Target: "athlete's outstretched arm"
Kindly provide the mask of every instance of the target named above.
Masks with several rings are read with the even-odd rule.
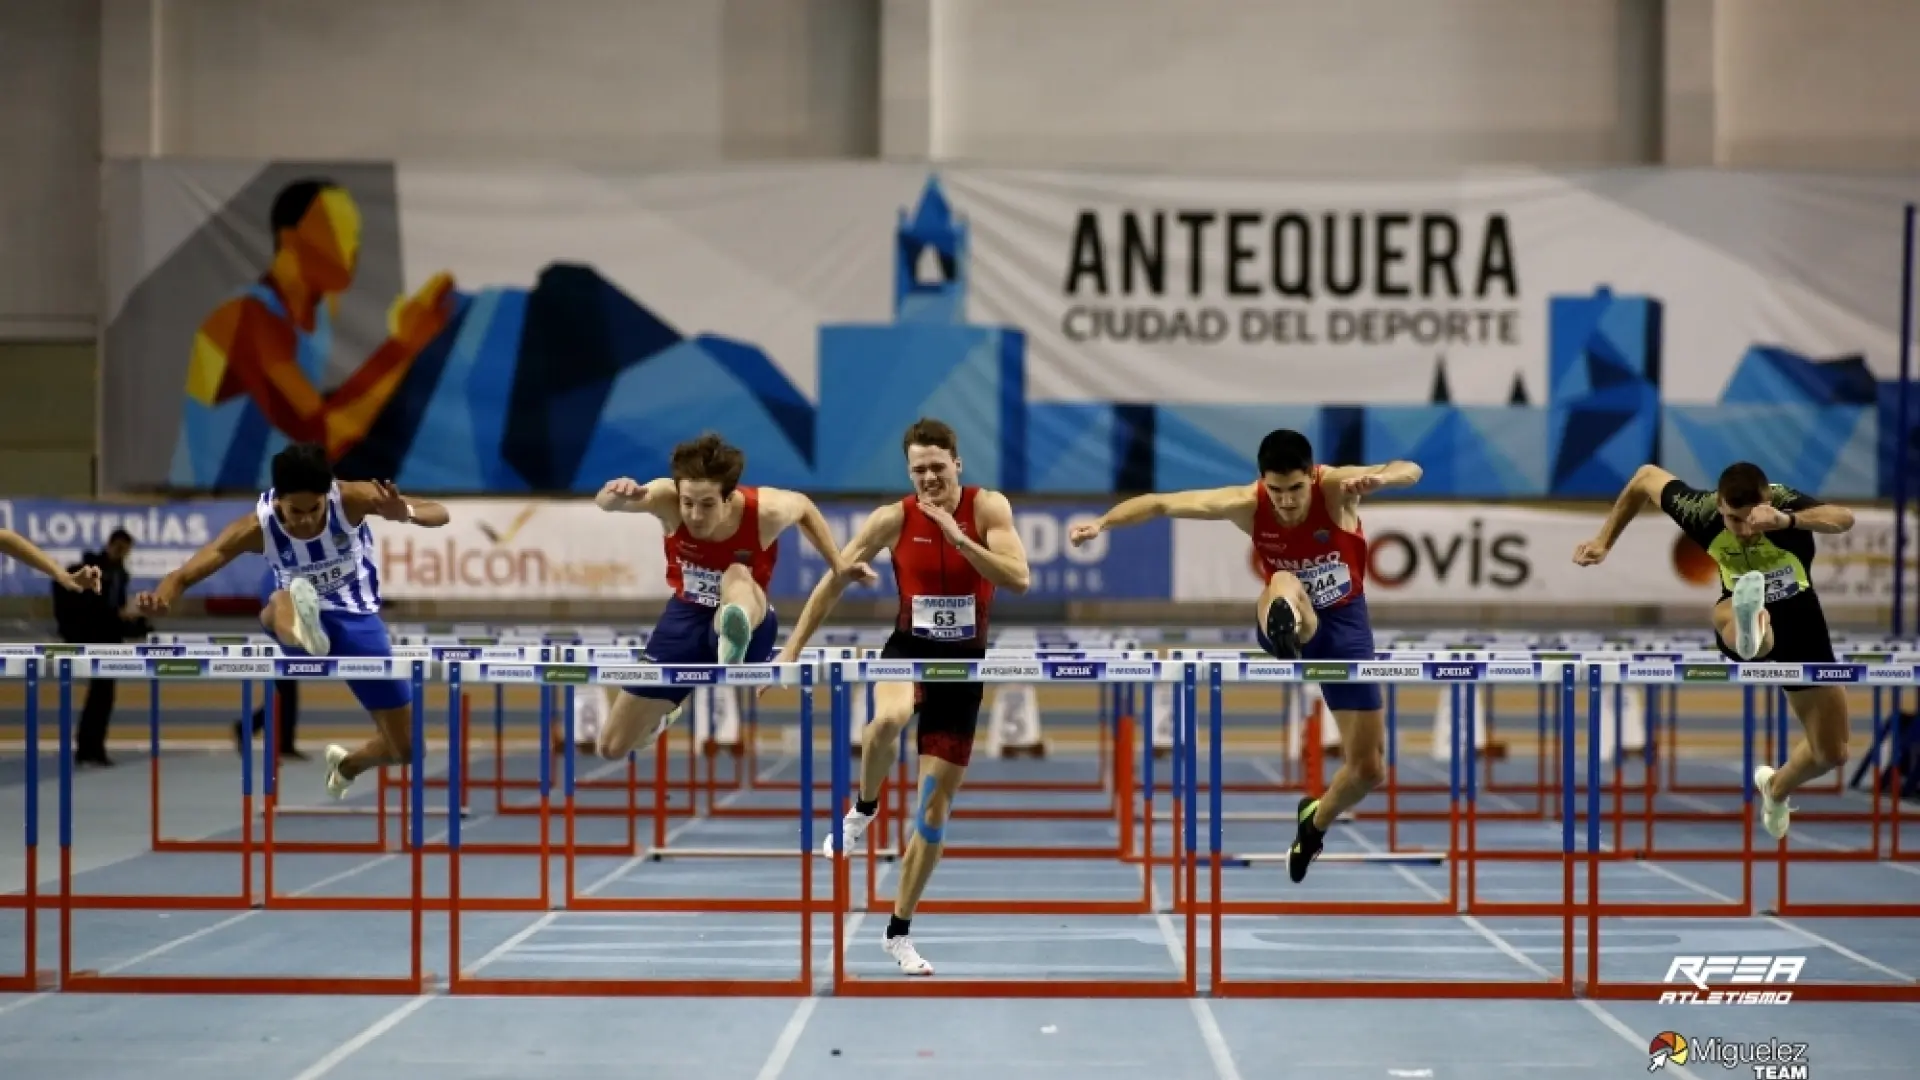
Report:
[[[231,523],[209,543],[201,548],[182,565],[164,577],[153,591],[139,594],[136,598],[137,609],[148,614],[163,614],[187,589],[211,576],[242,555],[264,552],[264,538],[259,520],[254,514],[248,514]]]
[[[1601,561],[1633,518],[1648,504],[1659,505],[1663,488],[1676,478],[1664,469],[1648,464],[1638,468],[1615,502],[1595,539],[1577,546],[1574,560],[1579,565],[1593,565]]]
[[[945,537],[976,570],[996,586],[1017,593],[1024,593],[1030,586],[1030,573],[1025,550],[1015,527],[1010,503],[1002,493],[984,490],[975,495],[974,518],[982,542],[976,542],[963,532],[949,512],[923,503],[922,512],[940,527]]]
[[[602,511],[628,513],[649,513],[660,517],[677,503],[677,489],[672,478],[659,478],[643,483],[627,477],[621,477],[608,482],[595,497],[595,503]]]
[[[0,529],[0,554],[20,562],[44,574],[69,591],[99,591],[99,568],[94,566],[83,567],[77,574],[70,574],[44,551],[24,537],[9,529]]]
[[[1142,495],[1127,499],[1116,505],[1094,522],[1075,526],[1069,533],[1069,540],[1077,546],[1110,529],[1135,525],[1161,517],[1206,520],[1232,520],[1252,514],[1256,496],[1250,484],[1228,487]]]
[[[375,481],[342,484],[342,499],[351,520],[359,521],[370,515],[398,522],[434,528],[450,523],[450,512],[441,503],[425,500],[414,501],[403,497],[391,481]]]
[[[1423,468],[1412,461],[1396,460],[1384,464],[1367,466],[1339,466],[1328,469],[1322,476],[1322,484],[1351,497],[1355,497],[1380,489],[1413,486],[1423,477]]]
[[[1781,485],[1772,485],[1768,505],[1774,513],[1765,527],[1771,530],[1797,527],[1813,533],[1836,535],[1850,531],[1854,524],[1854,513],[1846,507],[1824,503],[1817,499]]]
[[[828,573],[815,587],[802,609],[776,662],[789,663],[797,661],[808,640],[837,604],[847,585],[855,575],[852,571],[865,567],[881,552],[897,542],[904,522],[904,510],[897,501],[881,507],[873,512],[839,554],[839,563],[850,568],[848,573]]]
[[[828,564],[832,578],[847,575],[868,579],[872,578],[872,571],[863,562],[849,563],[843,560],[841,552],[835,545],[825,518],[811,498],[803,494],[789,490],[762,487],[759,491],[762,513],[771,511],[781,530],[790,525],[796,526]]]

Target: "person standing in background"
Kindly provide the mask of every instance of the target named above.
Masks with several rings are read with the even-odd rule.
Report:
[[[128,593],[129,579],[126,562],[134,546],[134,539],[125,529],[115,529],[102,550],[86,552],[67,572],[76,576],[90,571],[99,577],[99,592],[74,592],[56,582],[53,591],[56,622],[62,640],[70,644],[121,644],[130,636],[145,635],[148,623],[130,610]],[[106,751],[106,741],[115,699],[115,679],[90,679],[75,737],[75,765],[112,766]]]

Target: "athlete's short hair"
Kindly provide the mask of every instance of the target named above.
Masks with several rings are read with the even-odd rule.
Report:
[[[909,452],[912,447],[917,445],[946,450],[957,457],[957,435],[949,425],[936,419],[922,417],[914,422],[905,432],[902,443],[903,454]]]
[[[1258,448],[1256,459],[1261,474],[1286,474],[1309,471],[1314,462],[1311,444],[1305,435],[1289,429],[1276,429],[1264,437]]]
[[[327,494],[331,492],[335,477],[323,447],[315,443],[300,443],[287,446],[275,455],[271,462],[271,482],[275,496],[294,494]]]
[[[1717,485],[1718,500],[1728,509],[1741,510],[1755,506],[1766,500],[1769,482],[1764,472],[1758,465],[1748,462],[1737,462],[1727,467],[1720,476]]]
[[[745,458],[743,451],[727,443],[717,434],[710,432],[675,446],[670,459],[671,476],[676,483],[689,480],[714,482],[720,486],[723,497],[730,496],[735,489],[744,470]]]

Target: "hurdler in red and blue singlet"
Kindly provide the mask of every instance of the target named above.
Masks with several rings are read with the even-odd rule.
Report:
[[[1318,618],[1318,630],[1301,648],[1302,660],[1375,660],[1375,645],[1365,593],[1369,543],[1357,519],[1353,531],[1342,530],[1335,521],[1323,484],[1325,466],[1314,468],[1307,513],[1301,523],[1291,526],[1283,524],[1264,484],[1255,484],[1256,500],[1253,518],[1253,547],[1264,577],[1284,571],[1298,578]],[[1383,708],[1383,697],[1378,685],[1347,682],[1317,683],[1329,709],[1337,711],[1369,711]],[[1264,650],[1279,656],[1265,626],[1255,625],[1259,642]]]
[[[738,526],[730,536],[703,540],[690,534],[684,522],[664,539],[666,579],[672,593],[649,639],[646,654],[650,663],[673,665],[708,665],[722,662],[720,634],[715,629],[716,613],[724,621],[737,612],[745,620],[738,608],[722,612],[721,583],[725,571],[735,564],[747,566],[753,580],[766,591],[778,558],[778,541],[762,546],[757,488],[741,485],[735,491],[744,499]],[[770,602],[765,615],[749,636],[736,627],[733,633],[747,639],[743,653],[734,662],[760,664],[769,662],[774,654],[779,622]],[[622,689],[637,696],[681,703],[692,691],[692,686],[630,686]]]

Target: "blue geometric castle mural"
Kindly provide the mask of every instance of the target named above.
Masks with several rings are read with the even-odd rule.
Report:
[[[679,330],[586,265],[552,264],[530,289],[490,288],[459,296],[454,321],[416,362],[368,437],[340,463],[343,476],[393,477],[407,489],[445,492],[590,492],[612,477],[665,475],[672,445],[706,430],[717,430],[748,453],[748,481],[820,493],[894,491],[906,486],[900,434],[919,415],[935,415],[955,426],[969,480],[1014,492],[1097,493],[1214,486],[1248,481],[1260,436],[1279,426],[1305,431],[1329,464],[1414,459],[1426,470],[1415,497],[1613,497],[1641,463],[1656,462],[1693,483],[1707,483],[1732,459],[1755,460],[1777,481],[1828,496],[1890,495],[1898,453],[1920,465],[1920,435],[1896,423],[1896,385],[1875,380],[1860,357],[1816,360],[1763,344],[1750,348],[1715,405],[1661,404],[1663,302],[1599,287],[1591,295],[1550,297],[1546,401],[1530,402],[1520,382],[1503,405],[1455,405],[1440,361],[1425,405],[1028,401],[1026,335],[1019,327],[969,324],[970,229],[932,176],[912,209],[897,209],[892,322],[819,327],[817,402],[812,402],[755,343]],[[175,475],[180,486],[211,486],[207,477]]]

